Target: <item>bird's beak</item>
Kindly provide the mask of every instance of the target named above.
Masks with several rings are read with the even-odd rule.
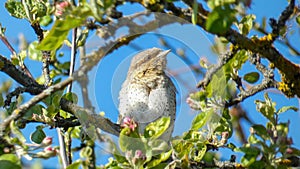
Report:
[[[167,50],[166,50],[160,53],[161,56],[167,56],[170,51],[171,53],[171,49]]]
[[[156,65],[158,64],[163,66],[164,68],[166,64],[166,56],[167,56],[169,52],[171,52],[170,48],[169,50],[162,51],[158,54],[157,55],[154,59],[152,63],[152,65]]]
[[[166,50],[159,53],[156,57],[158,59],[163,58],[161,57],[166,57],[167,56],[170,51],[171,53],[171,49],[167,50]]]

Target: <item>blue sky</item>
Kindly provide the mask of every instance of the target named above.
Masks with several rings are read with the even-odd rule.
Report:
[[[204,32],[200,29],[192,25],[170,25],[142,36],[133,41],[130,45],[122,47],[106,57],[89,73],[89,77],[92,77],[90,85],[90,95],[97,112],[104,111],[108,117],[115,121],[117,120],[118,92],[125,77],[131,58],[137,51],[135,47],[137,46],[141,49],[146,49],[154,46],[166,49],[159,42],[157,37],[162,37],[174,47],[181,47],[185,49],[188,57],[194,64],[198,63],[200,57],[206,56],[210,62],[215,63],[217,59],[216,55],[210,51],[210,46],[214,37]],[[185,100],[189,92],[196,91],[195,85],[202,77],[188,71],[172,78],[176,85],[178,92],[177,100],[178,104],[177,119],[176,121],[174,135],[179,135],[188,129],[191,121],[197,112],[190,109],[185,102]],[[4,1],[0,1],[0,22],[2,26],[7,28],[6,35],[17,51],[17,36],[22,32],[30,43],[37,39],[28,22],[24,20],[20,20],[9,16],[4,7]],[[278,18],[281,12],[287,4],[287,0],[278,0],[274,2],[273,0],[253,0],[252,8],[247,11],[256,15],[258,21],[261,21],[263,16],[267,18],[273,17]],[[279,116],[282,122],[291,121],[290,128],[290,136],[293,136],[295,146],[300,148],[300,141],[299,130],[300,118],[298,112],[290,111]],[[257,123],[263,124],[267,121],[262,115],[256,112],[254,101],[258,99],[263,100],[263,92],[246,100],[242,105],[244,109],[248,112],[251,119]],[[277,103],[277,108],[287,105],[299,106],[298,99],[289,99],[277,93],[272,92],[268,95]],[[173,72],[181,68],[188,67],[173,51],[168,56],[168,71]],[[27,59],[25,61],[35,77],[41,76],[41,63]],[[89,47],[88,51],[96,50],[101,44],[101,40],[92,35],[88,42]],[[128,5],[120,8],[126,14],[131,14],[137,11],[144,10],[140,5]],[[299,63],[299,57],[292,56],[277,43],[276,46],[283,54],[296,63]],[[0,42],[0,54],[9,57],[9,50]],[[49,159],[45,164],[51,168],[57,167],[57,159]],[[299,44],[299,36],[292,37],[292,44]],[[47,134],[57,138],[55,130],[47,130]],[[0,81],[4,80],[8,77],[0,73]],[[32,124],[27,126],[28,129],[25,133],[29,135]],[[69,53],[65,47],[65,56],[68,56]],[[249,128],[249,124],[244,124],[245,129]],[[234,136],[230,141],[237,142]],[[225,151],[224,154],[227,153],[235,154],[232,152]],[[246,68],[242,74],[251,68]],[[292,24],[291,29],[296,29]],[[75,87],[74,92],[79,90]],[[281,78],[277,74],[277,79]],[[271,28],[268,26],[268,32]],[[53,141],[57,144],[57,140]],[[98,155],[102,155],[100,151]],[[250,33],[255,35],[255,32]]]

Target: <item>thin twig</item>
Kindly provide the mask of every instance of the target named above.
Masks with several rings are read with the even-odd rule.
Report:
[[[50,71],[49,67],[51,59],[50,55],[51,57],[50,51],[42,51],[42,58],[43,66],[42,64],[43,75],[45,79],[45,84],[44,84],[46,87],[52,84],[52,79],[50,77]],[[44,38],[43,30],[40,26],[38,22],[34,22],[36,23],[31,24],[31,26],[34,30],[37,36],[39,42],[41,42]]]
[[[197,85],[198,88],[204,88],[208,85],[212,78],[214,74],[224,66],[228,61],[234,57],[235,53],[234,51],[232,52],[228,52],[220,56],[219,62],[210,69],[206,72],[205,76]]]
[[[263,79],[262,83],[252,87],[249,89],[245,91],[240,92],[238,95],[239,96],[235,98],[225,104],[225,107],[229,107],[233,105],[235,105],[241,102],[247,98],[256,94],[264,90],[269,88],[276,87],[276,83],[273,79],[267,78],[265,79]]]
[[[77,35],[77,28],[74,28],[72,32],[72,45],[71,50],[70,65],[69,76],[72,77],[74,70],[76,57],[77,47],[76,43]],[[71,144],[71,139],[68,139],[68,141],[66,145],[62,145],[65,144],[65,141],[62,142],[64,143],[59,145],[62,147],[64,147],[66,148],[64,149],[68,151],[63,153],[61,151],[61,155],[64,155],[66,159],[65,159],[68,163],[68,165],[72,163]],[[67,93],[71,92],[72,90],[72,83],[70,83],[67,88]]]
[[[6,97],[6,98],[5,102],[4,107],[9,106],[11,102],[11,100],[15,95],[17,99],[17,97],[22,93],[25,92],[25,88],[21,87],[17,87],[14,91],[9,93]]]
[[[77,51],[76,38],[77,40],[77,28],[74,28],[72,32],[72,43],[71,52],[70,65],[69,76],[71,77],[73,74],[75,66],[76,55]],[[67,92],[71,92],[72,90],[72,83],[68,86],[67,91]]]
[[[17,54],[15,50],[4,35],[0,33],[0,38],[2,41],[7,47],[11,53],[12,54],[11,57],[12,59],[18,56],[17,55]],[[24,71],[29,77],[33,78],[32,74],[31,73],[24,63],[23,62],[19,56],[18,60],[19,58],[19,65],[23,72]]]
[[[12,54],[12,56],[16,56],[17,55],[16,52],[12,46],[9,42],[6,37],[0,34],[0,38],[1,40],[7,47]]]
[[[284,11],[282,11],[280,16],[278,20],[276,21],[275,19],[271,18],[270,21],[270,25],[272,28],[272,34],[276,37],[278,37],[280,35],[280,31],[285,27],[287,21],[293,13],[294,12],[295,4],[295,0],[291,0],[289,3],[289,4]]]
[[[63,168],[67,168],[67,167],[69,164],[67,157],[66,152],[65,140],[63,131],[58,127],[56,129],[58,137],[59,145],[60,149],[59,147],[59,152],[62,162]]]

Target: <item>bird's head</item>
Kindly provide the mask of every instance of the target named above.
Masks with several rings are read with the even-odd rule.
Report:
[[[134,56],[131,62],[131,64],[128,72],[128,76],[140,76],[148,74],[162,74],[166,68],[166,64],[167,62],[166,57],[170,50],[164,50],[157,48],[152,48],[143,51]]]

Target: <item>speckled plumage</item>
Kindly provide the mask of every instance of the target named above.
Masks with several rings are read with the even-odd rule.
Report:
[[[146,50],[139,53],[133,57],[130,67],[128,71],[126,79],[123,84],[121,90],[119,94],[119,124],[124,117],[130,117],[139,123],[139,131],[143,132],[146,125],[150,123],[163,116],[167,116],[171,118],[171,122],[169,128],[160,138],[166,140],[170,139],[173,131],[176,111],[176,89],[170,78],[166,75],[165,71],[166,67],[166,57],[169,51],[164,51],[155,47],[150,49]]]

